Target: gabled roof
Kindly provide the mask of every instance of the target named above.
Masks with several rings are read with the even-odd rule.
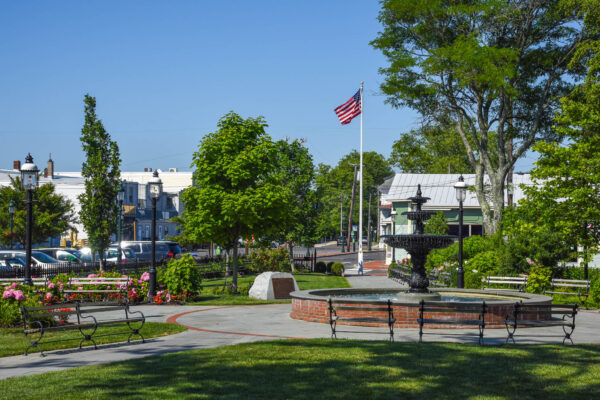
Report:
[[[454,186],[461,174],[401,174],[394,175],[393,181],[387,193],[382,191],[382,203],[390,203],[394,201],[407,201],[409,197],[415,196],[417,191],[417,185],[421,184],[422,196],[432,198],[424,206],[425,208],[434,207],[449,207],[454,208],[458,206]],[[524,196],[519,184],[531,185],[532,183],[529,174],[514,174],[513,179],[514,193],[513,200],[515,203]],[[465,202],[463,203],[465,207],[480,207],[474,191],[468,191]],[[475,183],[475,174],[463,174],[463,178],[468,185],[473,186]],[[484,181],[489,184],[489,180],[486,175]],[[505,188],[505,201],[507,196]]]

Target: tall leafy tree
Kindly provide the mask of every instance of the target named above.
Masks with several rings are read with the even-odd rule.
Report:
[[[194,153],[192,165],[195,185],[185,190],[182,196],[185,207],[182,217],[184,236],[197,242],[213,242],[227,249],[233,249],[233,288],[237,290],[238,256],[237,245],[240,237],[249,238],[253,235],[258,238],[276,233],[281,220],[285,222],[291,196],[290,188],[282,184],[275,173],[277,166],[276,147],[265,131],[267,125],[263,118],[243,118],[231,111],[219,120],[217,131],[207,135],[201,140],[198,150]]]
[[[569,93],[582,70],[568,68],[578,44],[588,39],[590,34],[582,23],[583,16],[577,13],[581,1],[549,0],[485,0],[461,1],[383,0],[379,17],[384,29],[372,43],[375,48],[381,50],[390,64],[379,71],[386,77],[381,87],[388,96],[387,102],[396,107],[407,106],[416,110],[427,119],[434,120],[447,116],[453,119],[469,161],[476,174],[475,189],[483,214],[486,233],[494,233],[500,226],[504,204],[504,186],[507,174],[517,160],[536,142],[550,140],[556,137],[552,127],[552,116],[558,106],[558,99]],[[489,178],[490,201],[485,197],[484,174]],[[495,161],[491,155],[492,148],[497,156]],[[492,131],[496,133],[493,141],[490,135]]]
[[[597,2],[583,1],[582,5],[585,17],[585,23],[590,32],[594,34],[596,39],[584,42],[578,47],[572,62],[574,67],[583,62],[588,70],[585,81],[574,89],[570,95],[562,99],[561,109],[556,118],[556,130],[567,140],[563,146],[558,142],[539,143],[533,148],[541,154],[531,175],[536,185],[524,188],[527,197],[516,211],[519,217],[519,223],[513,224],[521,229],[535,232],[545,230],[558,234],[565,245],[573,247],[581,246],[585,249],[596,249],[600,239],[600,41],[600,9]],[[589,256],[586,250],[585,259]]]
[[[104,263],[104,253],[110,244],[111,235],[116,232],[119,213],[117,198],[120,181],[120,155],[117,143],[113,141],[96,114],[96,98],[86,94],[84,99],[85,109],[85,119],[80,138],[86,158],[82,166],[82,176],[85,180],[85,191],[78,197],[81,205],[80,218],[88,235],[91,247],[101,255],[101,262]]]
[[[464,150],[460,137],[452,121],[445,121],[441,123],[432,123],[406,133],[401,134],[400,138],[393,143],[389,163],[406,173],[424,173],[431,174],[454,173],[473,173],[473,169]]]
[[[315,179],[317,188],[322,204],[321,212],[322,224],[320,229],[323,234],[332,235],[339,234],[340,218],[340,202],[342,202],[345,216],[344,221],[344,233],[346,228],[348,213],[350,208],[352,183],[354,178],[354,164],[358,164],[360,160],[360,153],[355,150],[341,158],[337,165],[332,168],[322,164],[318,167]],[[369,193],[375,193],[378,186],[394,173],[384,156],[376,152],[363,152],[363,202],[364,208],[363,212],[364,230],[368,229],[366,225],[368,211],[368,203]],[[359,195],[357,186],[353,219],[358,225],[359,217]],[[377,201],[372,201],[371,215],[376,216]]]
[[[70,229],[75,229],[74,225],[77,221],[72,202],[56,192],[54,184],[48,183],[41,186],[33,191],[33,216],[32,243],[40,243],[45,241],[49,238],[58,236],[66,232]],[[13,243],[21,243],[24,247],[26,234],[26,192],[22,189],[21,178],[11,178],[11,185],[0,188],[0,204],[8,204],[12,200],[15,205],[15,214],[13,220]],[[0,212],[0,231],[4,234],[0,235],[0,242],[4,245],[9,245],[10,241],[10,218],[7,207]]]
[[[318,203],[315,192],[312,187],[314,179],[314,168],[312,157],[307,148],[298,140],[289,141],[281,140],[275,143],[276,154],[275,159],[277,166],[273,171],[281,185],[288,188],[291,196],[285,218],[279,226],[279,231],[275,237],[278,241],[287,243],[290,251],[290,257],[293,257],[293,246],[300,244],[310,247],[318,240],[317,221],[317,215]]]

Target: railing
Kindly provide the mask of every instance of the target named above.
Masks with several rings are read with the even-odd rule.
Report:
[[[300,253],[300,252],[293,254],[293,263],[295,269],[302,269],[306,270],[310,272],[314,272],[316,263],[317,253],[316,249],[313,249],[313,254],[308,253],[308,256],[305,251]]]

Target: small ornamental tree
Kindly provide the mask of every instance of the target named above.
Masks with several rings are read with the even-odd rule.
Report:
[[[85,180],[85,191],[79,197],[81,205],[80,217],[88,236],[92,249],[100,254],[102,266],[104,265],[104,253],[110,243],[111,235],[116,232],[119,210],[116,202],[120,180],[120,157],[118,145],[111,138],[104,128],[102,122],[97,118],[95,110],[96,106],[96,99],[85,94],[85,121],[81,133],[81,140],[86,159],[82,166],[82,176]]]
[[[249,238],[253,235],[257,238],[271,235],[277,232],[279,224],[285,220],[291,197],[290,189],[280,183],[275,173],[277,167],[275,146],[265,131],[267,125],[262,117],[245,119],[231,111],[219,120],[217,131],[207,135],[201,140],[198,150],[194,153],[192,165],[195,185],[185,190],[182,196],[185,208],[181,218],[184,237],[196,242],[213,242],[227,249],[233,249],[232,282],[233,289],[237,291],[238,251],[238,242],[240,238]]]

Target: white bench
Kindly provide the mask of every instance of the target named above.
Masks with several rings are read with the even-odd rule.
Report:
[[[487,289],[504,290],[517,290],[521,292],[525,291],[527,283],[527,277],[518,277],[496,276],[489,276],[482,279],[482,283],[484,283],[483,290]],[[508,288],[491,288],[490,285],[508,285]]]
[[[591,283],[591,280],[581,280],[559,279],[552,279],[551,282],[550,290],[544,289],[543,294],[557,294],[571,296],[577,296],[581,304],[583,305],[587,299],[589,295],[589,291]],[[577,291],[567,291],[568,288],[572,288]]]

